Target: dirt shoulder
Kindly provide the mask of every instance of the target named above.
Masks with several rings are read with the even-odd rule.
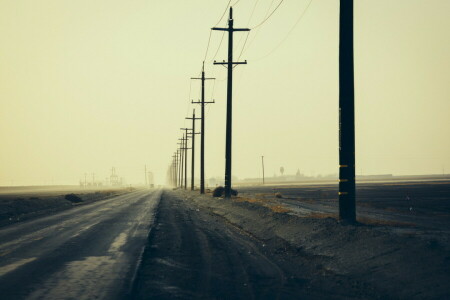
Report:
[[[441,299],[450,297],[450,253],[444,244],[435,239],[424,239],[413,233],[396,233],[386,226],[362,225],[353,226],[340,224],[337,220],[322,215],[303,217],[293,214],[287,209],[274,202],[239,197],[229,200],[214,198],[209,195],[200,196],[196,192],[176,191],[177,194],[197,206],[199,210],[206,210],[263,242],[269,244],[273,241],[284,244],[286,254],[293,249],[311,260],[324,276],[331,274],[330,286],[339,286],[338,278],[344,278],[373,291],[372,296],[366,294],[361,298],[375,298],[388,296],[395,299]],[[320,280],[320,272],[315,275],[316,280]]]
[[[187,198],[183,194],[165,191],[160,201],[154,227],[151,231],[134,284],[132,299],[314,299],[388,299],[388,296],[374,289],[371,285],[354,278],[334,273],[323,268],[322,261],[328,259],[309,254],[276,237],[264,241],[228,221],[223,217]]]
[[[89,191],[78,190],[50,191],[29,191],[0,194],[0,227],[45,215],[72,208],[72,207],[110,198],[126,193],[131,191],[122,187],[121,189],[87,190]]]

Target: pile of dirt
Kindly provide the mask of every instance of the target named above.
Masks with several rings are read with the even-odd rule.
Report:
[[[215,197],[223,197],[225,194],[225,188],[222,186],[217,186],[212,192],[212,196]],[[233,189],[231,189],[231,195],[233,196],[237,196],[238,193],[237,190]]]
[[[325,272],[357,279],[362,282],[393,298],[400,299],[413,299],[424,298],[442,299],[450,296],[450,253],[444,244],[437,240],[424,238],[415,235],[414,231],[404,234],[394,234],[392,229],[384,226],[362,225],[348,225],[340,224],[336,219],[319,215],[315,217],[308,216],[302,217],[295,215],[285,208],[277,210],[277,203],[269,200],[237,198],[226,200],[214,198],[210,196],[200,196],[191,192],[177,191],[184,198],[191,201],[201,209],[206,209],[216,215],[223,217],[228,222],[257,238],[268,243],[274,240],[283,241],[288,245],[309,256],[317,261],[317,267]]]
[[[69,201],[75,204],[78,203],[80,203],[84,201],[78,196],[72,193],[70,194],[65,195],[64,199]]]

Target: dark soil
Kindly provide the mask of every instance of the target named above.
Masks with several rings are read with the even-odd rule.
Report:
[[[28,192],[22,194],[18,193],[0,194],[0,227],[37,217],[57,212],[63,210],[72,208],[75,205],[79,205],[84,203],[88,203],[116,196],[128,191],[124,189],[118,189],[114,190],[110,190],[82,192],[76,194],[72,193],[56,192]]]
[[[357,225],[344,225],[332,218],[299,217],[276,207],[238,197],[231,199],[214,198],[210,195],[200,196],[191,192],[177,191],[164,193],[160,203],[156,226],[151,233],[134,289],[134,299],[448,299],[450,295],[450,252],[437,240],[425,240],[413,235],[399,235],[379,226]]]

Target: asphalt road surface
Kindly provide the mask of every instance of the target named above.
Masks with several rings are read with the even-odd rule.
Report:
[[[6,227],[0,230],[0,298],[6,300],[17,299],[124,299],[128,294],[153,221],[154,213],[159,203],[161,191],[157,190],[153,191],[138,191],[74,208],[53,215]]]

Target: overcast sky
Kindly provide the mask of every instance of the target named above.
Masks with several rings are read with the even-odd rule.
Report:
[[[226,26],[226,17],[220,20],[229,0],[173,0],[169,1],[135,0],[0,0],[0,185],[19,184],[76,184],[87,173],[95,173],[97,178],[108,177],[112,166],[130,183],[144,182],[144,164],[153,172],[158,183],[163,183],[182,128],[191,124],[183,119],[200,107],[189,102],[199,98],[200,82],[189,79],[199,75],[212,26]],[[272,176],[282,165],[287,175],[299,170],[307,175],[338,173],[338,0],[313,0],[308,8],[309,0],[285,0],[267,22],[251,31],[240,59],[249,63],[234,68],[233,175],[241,178],[261,176],[261,156],[265,155],[266,175]],[[450,172],[450,0],[355,0],[355,61],[356,161],[357,174],[426,174]],[[216,77],[216,82],[207,82],[207,98],[217,102],[207,108],[206,135],[206,175],[223,177],[225,164],[226,68],[212,65],[223,32],[213,31],[205,65],[207,76]],[[278,0],[239,0],[234,9],[235,26],[254,28],[277,6]],[[235,33],[235,60],[241,52],[247,33]],[[225,35],[215,59],[225,60],[227,39]]]

